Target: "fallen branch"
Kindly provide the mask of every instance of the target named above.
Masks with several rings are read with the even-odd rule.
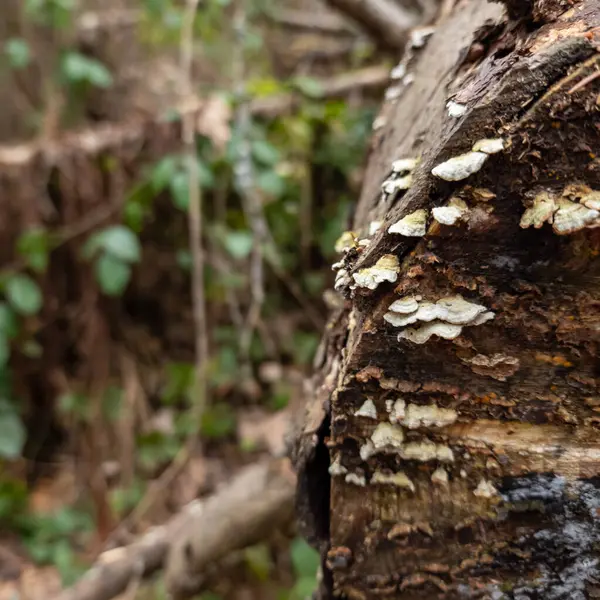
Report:
[[[405,45],[408,31],[420,22],[419,15],[408,10],[392,0],[327,0],[329,5],[338,10],[349,17],[368,33],[376,42],[391,49],[402,50]]]
[[[278,527],[290,521],[293,515],[295,488],[295,478],[289,462],[285,460],[260,465],[247,470],[223,493],[212,498],[195,511],[187,523],[185,531],[172,544],[167,561],[165,577],[167,590],[174,600],[189,598],[200,591],[204,582],[203,573],[209,565],[224,558],[233,551],[255,543],[268,536]]]
[[[327,12],[309,12],[304,10],[288,9],[279,9],[268,17],[278,25],[292,29],[297,29],[330,35],[347,36],[356,36],[356,31],[350,26],[348,22],[337,15]]]
[[[170,590],[179,598],[186,597],[186,590],[200,589],[202,572],[208,564],[222,559],[232,552],[263,539],[276,528],[289,522],[293,513],[293,500],[296,481],[287,459],[277,459],[253,465],[245,469],[228,485],[207,500],[192,502],[163,526],[152,529],[131,545],[105,552],[94,567],[72,587],[60,593],[54,600],[109,600],[127,590],[130,583],[148,577],[164,566],[168,554],[167,577]]]
[[[174,144],[181,136],[181,121],[166,121],[164,113],[147,120],[138,119],[118,124],[104,124],[65,134],[58,140],[37,141],[21,144],[0,145],[0,168],[19,168],[28,166],[37,159],[47,166],[57,166],[61,160],[69,155],[77,156],[81,153],[88,155],[96,155],[126,145],[139,143],[146,139],[158,139],[169,138]],[[375,65],[320,81],[321,99],[341,97],[352,92],[380,90],[386,86],[389,80],[389,68]],[[293,93],[289,93],[253,100],[250,105],[250,111],[255,117],[273,118],[292,111],[302,103],[302,95]],[[208,101],[196,99],[176,109],[182,119],[189,114],[201,114]]]

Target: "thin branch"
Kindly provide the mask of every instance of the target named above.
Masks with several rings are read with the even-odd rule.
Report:
[[[386,47],[400,50],[404,48],[408,31],[420,22],[419,15],[410,11],[392,0],[327,0],[328,4],[349,17],[367,32],[377,42]]]
[[[0,145],[0,167],[10,170],[31,167],[36,160],[48,168],[60,166],[62,160],[82,154],[95,155],[120,149],[125,145],[140,143],[147,139],[166,138],[170,139],[181,135],[181,123],[176,120],[165,120],[166,111],[162,111],[149,119],[131,119],[121,123],[105,123],[62,134],[58,140],[39,140],[27,143]],[[385,66],[373,66],[359,69],[326,79],[317,80],[321,91],[321,99],[339,98],[356,91],[373,92],[381,91],[389,82],[389,68]],[[254,99],[250,104],[250,111],[253,116],[270,119],[292,112],[302,104],[303,99],[300,94],[288,93]],[[183,119],[195,119],[207,102],[195,97],[173,108]]]
[[[352,26],[345,20],[336,15],[329,12],[318,12],[293,9],[279,9],[270,14],[269,18],[277,24],[281,26],[296,29],[306,30],[322,34],[356,37],[356,32]]]
[[[193,113],[188,113],[183,117],[182,128],[182,139],[188,172],[189,202],[188,216],[190,252],[192,259],[192,298],[195,333],[195,375],[193,417],[197,426],[192,428],[195,433],[198,429],[208,398],[208,390],[206,368],[209,354],[204,281],[204,273],[205,259],[202,238],[202,215],[200,182],[195,142],[196,120]],[[199,0],[187,0],[181,36],[180,56],[183,94],[182,101],[195,100],[192,78],[194,38],[194,24]],[[188,444],[188,451],[197,440],[197,434],[193,433]]]

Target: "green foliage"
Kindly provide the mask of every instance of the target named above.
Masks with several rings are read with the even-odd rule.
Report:
[[[194,364],[180,362],[178,363],[171,363],[166,366],[166,384],[161,394],[161,400],[164,404],[171,405],[183,400],[187,400],[194,383]]]
[[[158,467],[173,460],[177,454],[181,446],[181,440],[175,434],[167,434],[157,431],[153,431],[139,435],[137,439],[137,458],[143,468],[153,471]]]
[[[73,508],[66,507],[50,515],[25,516],[21,521],[22,538],[32,559],[39,564],[53,564],[59,571],[65,585],[71,585],[85,570],[85,566],[78,561],[75,553],[74,542],[83,542],[94,528],[94,524],[90,514]]]
[[[37,283],[30,277],[23,273],[12,273],[7,276],[4,286],[4,291],[7,299],[12,308],[18,313],[25,316],[29,316],[37,314],[41,309],[43,301],[42,293]]]
[[[26,432],[24,426],[15,406],[0,396],[0,459],[14,459],[19,457],[25,443],[26,437]]]
[[[67,51],[63,56],[61,62],[61,72],[66,82],[73,84],[86,84],[100,88],[108,88],[112,86],[113,82],[113,77],[107,67],[97,60],[86,56],[78,52],[72,51]]]
[[[296,538],[292,543],[290,547],[291,558],[293,566],[297,579],[291,594],[291,600],[304,600],[304,598],[310,597],[316,586],[316,575],[320,562],[319,553],[312,548],[301,538]]]
[[[200,431],[202,436],[208,439],[217,439],[229,436],[235,432],[236,426],[236,421],[235,414],[231,406],[222,402],[218,402],[207,407],[202,416],[200,427]]]
[[[73,14],[76,4],[76,0],[23,0],[24,6],[25,14],[35,22],[58,29],[67,29],[72,23]]]
[[[244,549],[244,559],[247,567],[254,577],[260,581],[267,581],[273,567],[273,563],[268,546],[264,544],[258,544]]]
[[[21,38],[10,38],[5,44],[4,51],[11,67],[16,70],[22,69],[28,66],[31,61],[31,50],[27,41]]]
[[[123,225],[115,225],[93,234],[87,241],[83,249],[84,258],[91,259],[95,258],[95,271],[97,280],[103,292],[110,296],[119,296],[125,291],[130,279],[132,270],[131,265],[140,261],[141,257],[141,247],[139,239],[133,230]]]
[[[47,231],[39,226],[28,230],[21,234],[17,242],[17,251],[23,258],[31,269],[36,272],[41,273],[45,272],[48,266],[51,243],[50,237]]]

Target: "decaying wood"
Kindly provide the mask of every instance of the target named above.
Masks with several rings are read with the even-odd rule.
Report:
[[[391,90],[376,122],[367,174],[353,224],[356,238],[371,241],[349,247],[338,268],[337,286],[346,299],[337,321],[348,327],[331,329],[323,376],[334,388],[323,393],[299,442],[299,504],[314,514],[302,517],[329,570],[321,597],[422,599],[492,598],[497,600],[591,598],[600,596],[600,571],[596,550],[600,541],[599,343],[600,339],[600,163],[597,156],[600,106],[599,48],[600,1],[523,3],[527,10],[507,16],[501,5],[469,0],[457,3]],[[332,492],[311,503],[310,489],[328,487]]]
[[[167,524],[153,529],[130,546],[113,550],[102,555],[98,563],[77,583],[57,596],[55,600],[110,600],[127,589],[131,581],[148,577],[167,564],[170,587],[176,597],[185,597],[200,589],[205,568],[211,563],[220,561],[230,553],[267,537],[273,531],[289,522],[292,512],[295,480],[287,461],[279,459],[249,466],[228,485],[206,500],[192,502]]]
[[[389,0],[328,0],[328,4],[349,17],[368,33],[380,44],[392,49],[403,49],[406,42],[408,30],[417,25],[420,19],[418,13],[407,10],[399,3]]]

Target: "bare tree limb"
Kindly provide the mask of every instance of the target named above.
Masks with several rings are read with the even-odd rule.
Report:
[[[329,35],[348,36],[356,36],[356,31],[348,22],[337,15],[329,12],[321,12],[317,13],[294,9],[279,9],[268,17],[278,25],[292,29],[297,29],[306,30]]]
[[[185,530],[172,545],[167,561],[165,578],[168,592],[177,600],[190,597],[201,589],[203,581],[202,574],[209,564],[226,557],[229,553],[265,538],[275,529],[292,518],[295,492],[295,477],[287,459],[255,466],[247,470],[223,493],[215,496],[195,511],[188,522]]]
[[[416,26],[420,21],[419,15],[410,11],[391,0],[327,0],[329,5],[348,16],[373,37],[380,44],[392,49],[403,49],[406,43],[407,31]]]
[[[64,134],[59,140],[37,141],[25,143],[0,145],[0,168],[16,169],[29,166],[37,159],[47,166],[55,166],[69,154],[97,154],[128,144],[135,144],[149,138],[163,138],[168,137],[174,140],[181,136],[181,123],[173,120],[167,121],[164,113],[155,115],[152,119],[138,119],[116,124],[103,124]],[[389,69],[384,66],[371,66],[320,81],[321,99],[340,97],[355,91],[377,91],[385,87],[389,80]],[[268,97],[255,99],[250,104],[251,113],[256,117],[273,118],[294,110],[301,102],[301,96],[297,94],[279,94]],[[187,102],[185,106],[175,107],[176,112],[183,118],[188,114],[199,115],[205,105],[205,100],[195,98],[193,102]]]
[[[173,549],[169,557],[167,573],[170,589],[183,595],[192,583],[201,584],[198,574],[210,563],[220,560],[230,553],[265,537],[276,528],[289,522],[292,516],[295,479],[287,459],[275,459],[247,467],[228,485],[207,500],[192,502],[163,526],[151,530],[131,545],[104,553],[96,565],[72,587],[60,593],[54,600],[109,600],[127,590],[131,584],[148,577],[164,566],[171,545]],[[190,547],[190,562],[185,556]]]

